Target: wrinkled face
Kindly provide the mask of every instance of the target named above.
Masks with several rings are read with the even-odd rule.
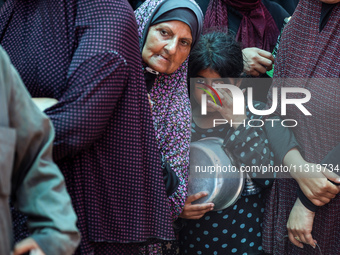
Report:
[[[340,0],[320,0],[321,2],[329,4],[335,4],[340,2]]]
[[[161,73],[171,74],[171,73],[175,72],[186,59],[190,52],[192,41],[191,29],[188,25],[183,22],[179,21],[169,21],[157,24],[150,27],[148,33],[145,44],[142,51],[142,57],[144,62],[151,68]]]

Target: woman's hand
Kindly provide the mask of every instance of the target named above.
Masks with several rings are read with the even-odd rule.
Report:
[[[322,206],[329,202],[333,198],[339,193],[340,187],[333,184],[328,180],[330,180],[340,184],[340,177],[335,173],[330,171],[326,168],[312,163],[306,162],[302,157],[300,153],[297,149],[293,149],[288,152],[283,160],[283,164],[287,166],[293,165],[296,166],[296,171],[291,171],[291,175],[298,183],[301,189],[306,196],[311,202],[317,206]]]
[[[229,123],[233,123],[232,125],[235,130],[237,129],[241,122],[242,123],[246,118],[246,111],[244,108],[244,114],[242,115],[234,115],[233,112],[233,98],[232,94],[229,90],[227,91],[226,91],[222,89],[216,89],[220,97],[222,102],[222,106],[217,105],[209,99],[208,102],[209,106],[219,112],[223,118],[227,120]],[[244,93],[245,89],[241,91]]]
[[[45,254],[40,248],[33,238],[29,237],[17,243],[14,248],[13,255],[19,255],[24,254],[30,251],[34,252],[34,254],[39,255],[45,255]]]
[[[267,71],[271,70],[273,66],[274,60],[274,58],[270,52],[254,47],[250,47],[252,48],[246,48],[242,50],[244,62],[246,63],[244,67],[244,71],[249,75],[256,76],[260,76],[258,75],[263,74]]]
[[[315,241],[311,235],[315,214],[315,213],[307,209],[301,202],[299,198],[298,198],[295,203],[293,207],[288,220],[287,225],[289,240],[295,245],[303,249],[303,243],[308,244],[315,248],[316,239]]]
[[[50,107],[51,107],[57,103],[58,103],[58,100],[57,100],[53,98],[32,98],[34,103],[35,103],[40,110],[43,111]]]
[[[194,205],[192,204],[191,203],[199,199],[208,195],[208,193],[203,191],[198,193],[197,193],[188,197],[185,203],[185,205],[182,212],[179,217],[187,219],[200,219],[205,213],[210,211],[214,209],[214,204],[212,203],[207,203]]]
[[[326,168],[322,167],[322,172],[312,172],[312,173],[305,169],[305,172],[301,172],[291,173],[292,177],[297,181],[301,189],[306,196],[311,202],[317,206],[322,206],[330,202],[330,200],[334,198],[339,192],[339,187],[331,183],[329,180],[331,180],[335,182],[339,182],[339,176],[333,172],[330,171]],[[305,162],[304,168],[319,167],[315,164]]]

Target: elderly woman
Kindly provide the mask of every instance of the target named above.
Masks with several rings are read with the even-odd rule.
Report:
[[[189,151],[190,133],[190,104],[187,92],[187,59],[191,50],[201,33],[203,16],[200,9],[193,1],[187,0],[182,1],[162,0],[160,1],[146,1],[135,13],[137,21],[141,47],[142,51],[143,67],[152,105],[153,119],[159,148],[164,164],[168,163],[171,169],[168,168],[167,172],[169,178],[175,179],[171,187],[167,187],[172,213],[172,219],[175,220],[180,214],[186,198],[186,188]],[[174,171],[177,175],[172,175]]]
[[[187,194],[187,182],[190,136],[190,104],[187,91],[187,59],[191,50],[200,36],[203,25],[203,15],[199,7],[194,1],[186,0],[166,0],[152,1],[147,1],[135,11],[143,63],[143,68],[152,107],[153,120],[160,153],[164,168],[164,177],[171,213],[172,220],[177,219],[183,208]]]

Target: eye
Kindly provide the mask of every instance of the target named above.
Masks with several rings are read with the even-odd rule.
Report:
[[[190,44],[190,42],[186,40],[181,40],[181,45],[185,46],[189,46]]]
[[[196,81],[197,84],[205,84],[205,79],[199,78],[197,78]]]
[[[166,30],[162,29],[161,28],[160,33],[162,36],[167,36],[169,34]]]

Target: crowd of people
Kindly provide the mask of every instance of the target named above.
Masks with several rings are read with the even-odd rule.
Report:
[[[340,105],[339,83],[340,71],[340,0],[271,1],[267,0],[205,0],[86,1],[82,0],[46,1],[0,0],[0,254],[24,255],[28,252],[48,255],[89,254],[240,254],[244,255],[271,254],[340,254],[339,234],[340,180],[338,176],[340,145],[339,113]],[[292,166],[301,170],[285,175],[264,172],[248,174],[239,197],[234,204],[221,210],[214,210],[214,202],[195,203],[209,194],[204,186],[199,193],[187,195],[191,143],[209,137],[220,137],[238,166]],[[297,109],[303,103],[282,105],[285,87],[307,89],[311,96],[305,102],[299,93],[291,93],[289,100],[302,100],[310,115]],[[246,101],[242,114],[235,114],[234,95],[229,90],[213,87],[226,82],[244,90],[240,100]],[[202,97],[213,92],[217,95],[220,103],[213,102],[213,97],[208,97],[206,115],[202,114]],[[295,120],[298,124],[292,128],[272,124],[281,122],[282,118]],[[277,103],[277,109],[268,115],[257,114],[272,108]],[[266,124],[258,126],[247,125],[251,119]],[[231,124],[216,124],[214,119],[222,119]],[[274,68],[274,78],[268,78],[267,72]],[[290,16],[290,21],[284,26],[284,19]],[[277,58],[271,53],[278,49]]]

